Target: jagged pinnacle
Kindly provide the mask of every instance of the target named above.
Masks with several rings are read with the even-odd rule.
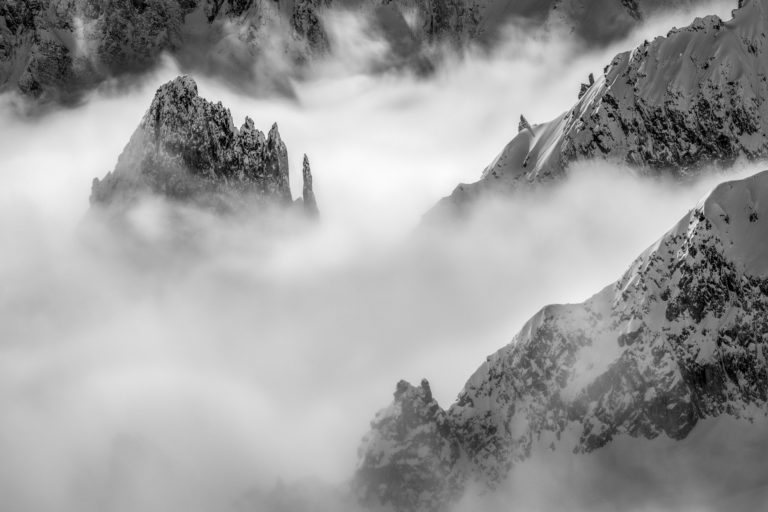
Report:
[[[199,96],[196,82],[190,76],[181,76],[159,87],[148,110],[117,163],[116,169],[101,180],[93,180],[91,202],[104,205],[128,201],[142,194],[155,194],[176,200],[210,205],[218,209],[228,209],[230,203],[239,202],[246,197],[259,203],[292,204],[289,177],[287,148],[281,139],[276,122],[272,127],[267,138],[255,127],[252,119],[247,117],[241,129],[236,129],[230,111],[219,102],[213,103]],[[306,171],[305,197],[311,197],[310,207],[316,211],[310,176],[307,181]]]
[[[535,136],[535,134],[531,126],[527,120],[523,115],[520,116],[519,131],[526,129],[531,133],[531,135]]]
[[[313,189],[313,182],[309,160],[306,153],[303,158],[303,167],[302,171],[303,177],[303,201],[304,209],[307,215],[313,217],[317,217],[319,214]]]

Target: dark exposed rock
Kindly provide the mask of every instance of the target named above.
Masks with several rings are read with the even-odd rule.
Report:
[[[533,133],[533,130],[530,124],[527,120],[523,115],[520,115],[520,119],[518,127],[518,131],[521,132],[519,131],[527,130]]]
[[[281,138],[276,123],[266,136],[256,128],[249,117],[238,131],[235,127],[230,112],[220,103],[212,103],[198,96],[196,83],[189,77],[183,75],[159,88],[149,109],[118,160],[116,168],[101,180],[94,179],[91,198],[92,205],[125,205],[145,194],[160,195],[172,200],[189,202],[227,209],[244,200],[287,206],[293,203],[290,188],[287,149]],[[305,201],[317,211],[307,162],[305,158]]]
[[[439,212],[461,210],[475,198],[488,193],[507,193],[560,180],[575,162],[590,159],[603,159],[632,167],[642,173],[656,175],[661,173],[679,178],[695,175],[708,166],[728,166],[738,158],[758,159],[768,156],[768,84],[765,78],[768,72],[768,0],[753,0],[734,12],[734,18],[726,22],[715,16],[696,19],[691,25],[645,43],[631,51],[617,55],[601,75],[583,86],[576,106],[551,121],[533,126],[533,133],[522,132],[508,144],[476,183],[461,185],[435,209]]]
[[[594,85],[595,79],[594,81],[594,76],[591,72],[588,77],[588,83],[583,83],[581,84],[579,93],[578,98],[581,99],[586,93],[592,85]]]
[[[36,105],[50,102],[68,104],[78,103],[86,93],[114,76],[125,79],[148,70],[159,63],[160,56],[165,52],[175,56],[184,70],[210,73],[250,92],[270,92],[291,93],[283,70],[271,68],[264,52],[275,40],[290,62],[305,62],[328,51],[332,44],[322,18],[329,9],[354,7],[370,21],[392,46],[393,66],[410,65],[426,73],[432,65],[424,55],[422,45],[448,41],[460,47],[470,41],[493,44],[509,20],[526,20],[534,25],[543,25],[553,14],[570,12],[563,22],[580,26],[577,32],[587,39],[597,31],[588,28],[615,24],[617,13],[651,11],[659,7],[654,0],[643,0],[637,5],[620,0],[601,0],[611,23],[602,23],[600,12],[587,16],[577,8],[569,10],[561,7],[562,1],[523,2],[500,5],[496,0],[411,0],[400,2],[385,0],[298,0],[294,2],[277,2],[270,0],[4,0],[0,5],[0,92],[16,91]],[[403,11],[416,12],[417,21],[410,41],[404,41],[402,23],[383,23],[379,10],[383,5],[391,12],[387,19],[403,18]],[[631,25],[638,16],[628,14],[624,17]]]
[[[727,415],[750,420],[768,415],[768,268],[768,226],[757,213],[768,200],[768,171],[744,180],[722,184],[634,262],[621,279],[582,304],[547,306],[531,319],[508,345],[494,354],[476,371],[444,416],[439,413],[446,437],[436,439],[457,444],[464,455],[456,458],[452,469],[442,466],[443,484],[421,498],[425,509],[445,508],[468,481],[479,482],[491,489],[502,481],[537,450],[549,448],[583,453],[598,450],[622,435],[650,439],[663,435],[676,440],[686,438],[702,419]],[[375,445],[363,444],[361,461],[374,453],[377,461],[389,461],[394,454],[408,454],[410,481],[420,481],[414,473],[435,459],[429,450],[414,455],[410,444],[399,442],[424,431],[422,423],[400,421],[395,404],[381,413],[379,418],[398,418],[401,437],[393,437],[387,423],[375,420],[368,438],[388,440]],[[361,469],[357,478],[367,483],[361,486],[398,510],[414,510],[396,501],[390,493],[377,493],[379,481]],[[404,470],[378,462],[376,474]]]
[[[180,31],[187,11],[181,3],[169,0],[150,2],[129,2],[118,0],[74,0],[70,2],[7,0],[0,9],[0,39],[0,92],[16,89],[24,95],[39,101],[53,101],[63,103],[77,102],[84,91],[96,86],[108,77],[145,71],[156,63],[162,50],[171,50],[180,44]]]
[[[303,160],[303,190],[302,197],[303,207],[307,215],[311,217],[317,217],[319,213],[313,188],[313,180],[310,168],[309,159],[305,153]]]
[[[438,510],[441,505],[440,499],[447,494],[453,494],[461,481],[454,473],[455,465],[462,455],[461,449],[451,430],[446,414],[432,397],[429,385],[425,378],[417,388],[403,380],[397,384],[393,405],[379,413],[371,424],[372,429],[360,449],[361,460],[353,486],[360,500],[369,505],[393,505],[396,509],[405,511]]]
[[[331,0],[297,0],[294,4],[293,12],[291,18],[291,24],[296,34],[307,41],[310,48],[317,52],[326,52],[329,48],[328,36],[323,26],[320,16],[321,10],[330,6]]]

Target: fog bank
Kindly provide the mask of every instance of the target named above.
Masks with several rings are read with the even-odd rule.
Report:
[[[79,109],[58,111],[38,120],[20,120],[5,110],[0,128],[0,410],[0,493],[10,510],[223,510],[245,490],[308,477],[342,483],[353,472],[358,442],[375,411],[390,402],[397,380],[428,378],[440,403],[447,406],[485,356],[507,343],[528,317],[547,303],[581,301],[618,277],[636,256],[669,228],[724,176],[714,175],[687,185],[636,179],[627,169],[591,162],[575,168],[571,178],[553,191],[506,203],[488,202],[462,231],[412,233],[423,213],[461,181],[471,181],[516,132],[520,113],[532,122],[547,121],[575,102],[579,82],[608,63],[615,52],[691,19],[688,14],[652,21],[615,47],[575,53],[570,41],[511,31],[507,42],[491,55],[468,53],[424,80],[405,73],[370,75],[363,65],[380,44],[351,23],[348,45],[294,86],[296,99],[265,101],[242,95],[213,80],[197,76],[201,96],[229,105],[238,125],[248,114],[263,131],[276,120],[290,155],[293,190],[299,190],[302,153],[309,154],[322,219],[318,228],[291,227],[266,235],[260,222],[230,222],[202,212],[185,212],[187,250],[174,250],[179,227],[165,221],[167,204],[145,203],[132,219],[147,243],[167,250],[135,251],[127,239],[84,220],[92,178],[110,172],[159,85],[177,75],[170,60],[143,84],[120,96],[97,96]],[[744,165],[729,178],[761,170],[758,165]]]

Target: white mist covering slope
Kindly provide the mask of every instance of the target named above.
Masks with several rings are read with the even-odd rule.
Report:
[[[618,510],[630,512],[719,512],[725,510],[744,512],[764,509],[768,503],[768,485],[763,454],[768,450],[766,439],[767,420],[763,418],[750,422],[727,417],[702,421],[686,439],[678,441],[663,437],[651,440],[619,437],[612,444],[592,453],[575,456],[561,445],[554,451],[547,446],[540,446],[520,470],[514,472],[493,494],[471,489],[453,510],[457,512],[492,511],[507,511],[512,503],[521,510],[541,512],[559,512],[563,510],[578,512],[614,512]]]

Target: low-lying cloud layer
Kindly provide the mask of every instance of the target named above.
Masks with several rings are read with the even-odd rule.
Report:
[[[722,175],[683,185],[636,179],[625,169],[591,162],[575,169],[567,183],[545,194],[485,205],[463,230],[413,232],[423,213],[460,181],[471,181],[517,131],[519,113],[534,122],[550,119],[570,105],[589,71],[598,72],[614,53],[677,23],[671,18],[650,23],[618,47],[575,54],[566,42],[512,31],[508,43],[491,56],[476,54],[450,63],[426,80],[403,73],[371,76],[363,65],[379,45],[358,31],[347,35],[361,39],[294,85],[297,99],[267,102],[238,94],[217,82],[197,77],[201,95],[231,107],[237,123],[249,114],[263,130],[276,120],[290,153],[294,191],[299,189],[302,152],[310,155],[322,220],[318,228],[297,227],[266,235],[260,222],[225,221],[201,212],[186,212],[189,230],[182,234],[165,220],[163,203],[145,203],[133,221],[154,251],[136,251],[129,242],[85,220],[91,179],[111,170],[159,85],[176,75],[174,63],[167,63],[146,85],[123,96],[95,99],[77,110],[60,111],[38,121],[23,121],[6,114],[0,129],[0,422],[0,493],[9,510],[189,510],[225,510],[250,488],[309,477],[340,483],[353,473],[358,442],[375,411],[389,402],[397,380],[429,378],[436,397],[446,406],[485,356],[505,344],[529,316],[547,303],[583,300],[617,278],[635,256],[676,222]],[[184,239],[184,251],[167,243]]]

